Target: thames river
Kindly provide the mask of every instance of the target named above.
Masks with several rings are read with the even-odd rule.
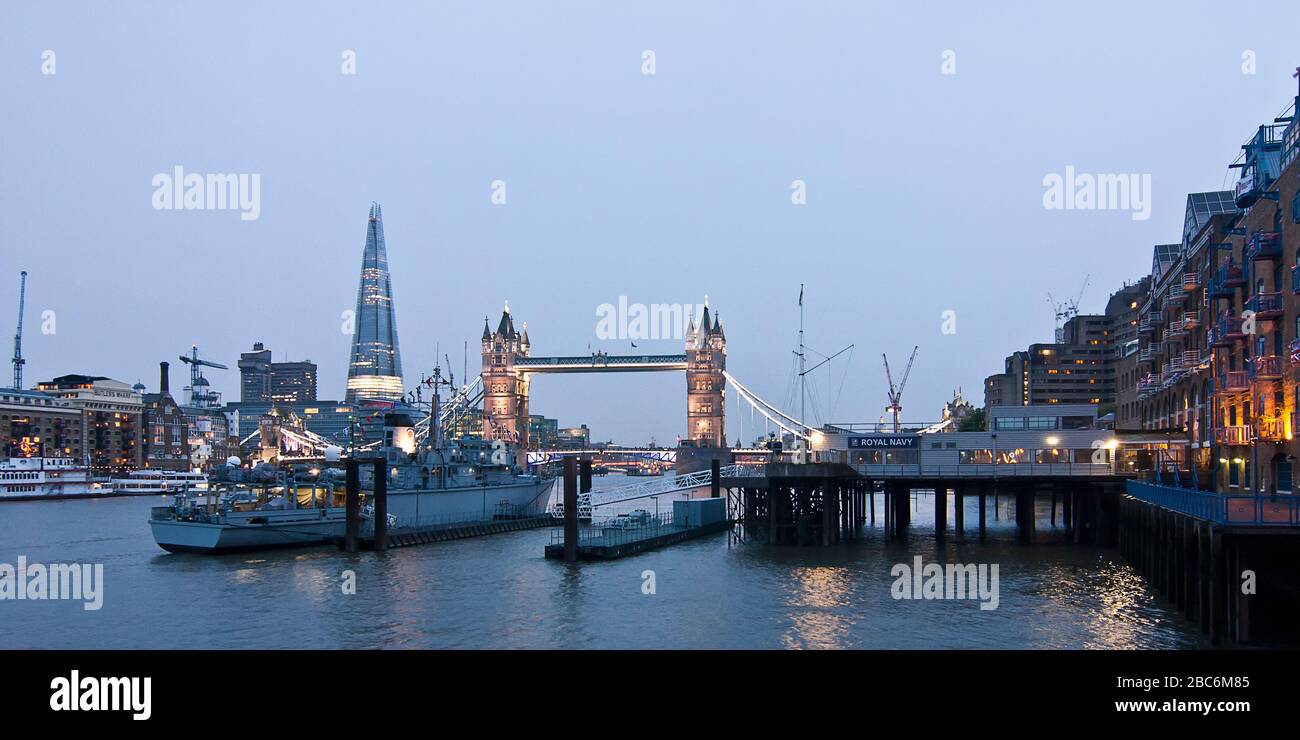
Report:
[[[570,564],[543,559],[551,531],[542,529],[353,556],[328,548],[217,556],[169,554],[155,546],[147,522],[149,508],[165,502],[154,497],[0,504],[0,563],[92,562],[104,564],[103,608],[89,612],[77,601],[0,601],[0,648],[759,648],[910,648],[1155,649],[1207,647],[1207,642],[1121,559],[1116,549],[1073,545],[1047,523],[1046,503],[1040,502],[1038,545],[1017,545],[1006,499],[983,544],[973,534],[937,543],[930,530],[932,501],[922,494],[914,504],[913,531],[906,542],[886,542],[880,517],[860,542],[828,548],[773,547],[736,542],[726,532],[617,561]],[[977,600],[897,600],[891,595],[894,564],[912,564],[917,555],[927,562],[999,565],[998,608],[982,611]],[[344,594],[345,571],[355,573],[356,594]],[[976,522],[975,501],[968,501],[967,528]],[[625,481],[596,478],[596,489]]]

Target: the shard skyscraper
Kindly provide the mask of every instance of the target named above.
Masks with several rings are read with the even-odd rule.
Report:
[[[391,285],[386,254],[381,208],[378,203],[372,203],[369,216],[354,318],[355,322],[345,401],[352,403],[368,399],[399,401],[404,397],[400,355]]]

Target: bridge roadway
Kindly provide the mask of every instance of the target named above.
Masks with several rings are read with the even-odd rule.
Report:
[[[685,354],[657,355],[612,355],[601,353],[594,353],[590,355],[546,357],[518,357],[513,364],[516,370],[531,373],[551,373],[607,371],[614,372],[677,371],[687,370],[687,359]]]

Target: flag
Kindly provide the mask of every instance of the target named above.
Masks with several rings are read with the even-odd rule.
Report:
[[[631,347],[633,348],[637,348],[637,345],[633,342],[631,342]]]
[[[803,301],[804,286],[801,284],[799,296],[798,301],[798,305],[801,306],[803,305],[802,301]]]

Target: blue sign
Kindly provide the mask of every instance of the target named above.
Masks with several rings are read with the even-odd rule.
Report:
[[[903,448],[918,448],[919,437],[915,435],[877,435],[873,436],[848,437],[848,449],[884,448],[898,449]]]

